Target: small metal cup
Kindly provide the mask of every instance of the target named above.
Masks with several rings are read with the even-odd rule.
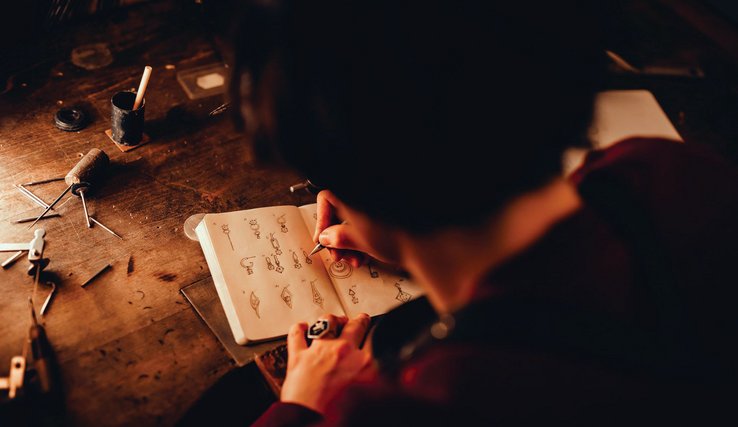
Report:
[[[145,105],[145,98],[137,110],[132,110],[136,95],[135,92],[123,91],[115,94],[111,99],[112,110],[111,119],[111,125],[112,139],[117,143],[124,145],[138,145],[142,140],[143,136]]]

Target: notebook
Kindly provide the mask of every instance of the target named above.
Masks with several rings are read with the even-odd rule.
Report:
[[[316,203],[302,206],[273,206],[221,213],[207,214],[195,229],[208,265],[219,299],[236,342],[240,344],[250,344],[284,337],[292,324],[299,322],[313,323],[320,315],[328,313],[353,317],[363,312],[373,316],[380,315],[421,295],[421,288],[400,271],[374,261],[358,269],[343,261],[333,262],[325,249],[310,257],[309,253],[315,245],[312,238],[316,220]]]
[[[683,142],[682,138],[652,93],[647,90],[610,90],[599,93],[595,99],[593,121],[587,134],[593,149],[601,149],[606,148],[618,142],[631,137],[660,138],[670,139],[676,142]],[[563,157],[563,169],[565,176],[577,169],[583,162],[588,150],[582,149],[571,149],[566,151]]]

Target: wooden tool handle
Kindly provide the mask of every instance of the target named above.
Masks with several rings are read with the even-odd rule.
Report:
[[[69,172],[65,177],[65,181],[68,185],[77,184],[84,182],[94,183],[95,178],[101,175],[107,168],[109,164],[109,158],[105,152],[96,148],[92,148]]]
[[[151,75],[152,70],[152,66],[146,66],[140,83],[132,110],[134,111],[138,109],[142,101],[143,101],[145,92]]]

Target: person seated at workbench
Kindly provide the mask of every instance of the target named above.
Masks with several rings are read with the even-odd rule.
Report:
[[[577,1],[521,2],[423,1],[411,6],[391,1],[328,1],[262,3],[249,8],[236,41],[239,59],[235,65],[239,116],[258,153],[283,162],[326,188],[318,196],[317,240],[338,257],[358,265],[370,257],[399,265],[426,289],[427,299],[409,303],[385,316],[367,340],[368,316],[346,319],[326,314],[325,320],[342,328],[339,334],[306,342],[306,324],[293,325],[287,337],[289,363],[280,401],[271,406],[255,425],[426,425],[568,423],[592,425],[678,421],[724,415],[728,407],[723,391],[736,385],[736,296],[733,243],[738,237],[738,172],[725,161],[690,145],[655,139],[630,139],[589,155],[582,168],[563,178],[560,159],[565,148],[584,142],[604,67],[595,14]]]

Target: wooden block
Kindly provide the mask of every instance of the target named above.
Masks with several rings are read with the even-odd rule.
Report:
[[[144,132],[142,136],[142,140],[139,144],[135,145],[128,145],[120,144],[113,140],[112,135],[112,129],[109,129],[104,132],[116,146],[123,152],[128,152],[148,143],[150,140],[149,136]]]

